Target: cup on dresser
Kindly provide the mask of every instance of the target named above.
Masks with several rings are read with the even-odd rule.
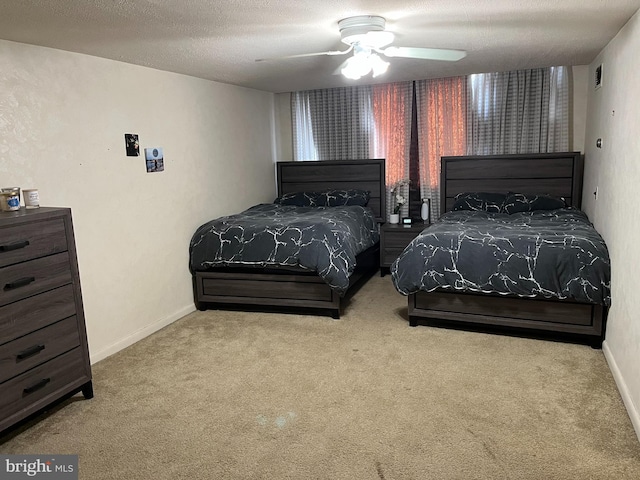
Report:
[[[39,193],[37,189],[23,189],[23,196],[26,209],[32,209],[39,208],[40,204]]]

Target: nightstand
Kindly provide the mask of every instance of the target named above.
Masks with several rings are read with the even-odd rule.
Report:
[[[382,277],[388,271],[391,265],[409,243],[421,232],[430,225],[420,221],[415,222],[410,225],[394,224],[386,223],[381,225],[380,230],[380,271]]]

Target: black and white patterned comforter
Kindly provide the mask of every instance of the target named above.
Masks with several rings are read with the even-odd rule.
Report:
[[[448,212],[413,240],[391,267],[393,283],[399,292],[406,295],[420,291],[432,291],[438,288],[463,291],[508,294],[524,297],[537,296],[560,299],[572,299],[581,302],[610,305],[610,262],[607,247],[584,213],[574,208],[509,214],[468,211]]]
[[[199,227],[193,236],[190,245],[190,268],[192,272],[227,266],[257,266],[261,267],[278,266],[300,267],[316,272],[326,283],[340,294],[344,294],[349,285],[349,277],[356,266],[356,255],[377,243],[379,239],[377,224],[371,209],[359,206],[323,207],[303,207],[274,204],[260,204],[238,214],[215,219]]]

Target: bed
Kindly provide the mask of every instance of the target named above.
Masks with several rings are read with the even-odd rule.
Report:
[[[583,158],[579,152],[543,154],[443,157],[441,169],[441,218],[418,235],[390,268],[396,290],[408,296],[408,313],[411,327],[423,323],[434,325],[518,334],[585,343],[600,348],[604,337],[607,310],[610,303],[610,264],[606,246],[581,209]]]
[[[385,163],[383,159],[363,160],[300,162],[276,162],[277,199],[294,199],[291,205],[264,204],[255,206],[239,214],[214,220],[196,230],[190,244],[190,267],[192,275],[195,305],[200,310],[223,307],[246,310],[304,311],[312,313],[328,313],[334,318],[339,318],[343,302],[379,267],[379,247],[378,224],[382,221],[385,210]],[[277,252],[272,248],[256,253],[247,262],[248,254],[238,261],[228,262],[208,261],[206,256],[212,254],[199,246],[202,231],[209,229],[210,224],[231,223],[240,230],[271,221],[270,217],[276,217],[277,227],[267,227],[268,232],[278,231],[277,246],[284,236],[292,237],[299,233],[301,237],[285,239],[301,247],[290,255],[281,255],[282,247]],[[309,264],[297,260],[305,256],[316,262],[315,253],[309,255],[307,245],[324,241],[319,238],[332,237],[331,229],[351,221],[363,213],[368,230],[373,220],[376,235],[373,243],[355,256],[355,261],[348,272],[342,272],[339,260],[322,264],[322,268],[310,269]],[[300,206],[295,199],[302,192],[323,192],[329,190],[369,192],[366,208],[356,205],[343,208]],[[243,232],[242,237],[242,249],[248,243]],[[336,256],[347,255],[341,248]]]

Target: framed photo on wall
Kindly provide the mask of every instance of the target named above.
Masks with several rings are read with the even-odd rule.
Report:
[[[139,145],[139,139],[138,134],[133,134],[125,133],[124,136],[125,136],[126,154],[128,156],[140,156]]]
[[[145,148],[146,169],[148,173],[164,171],[164,166],[163,149],[160,147],[153,147],[151,148]]]

